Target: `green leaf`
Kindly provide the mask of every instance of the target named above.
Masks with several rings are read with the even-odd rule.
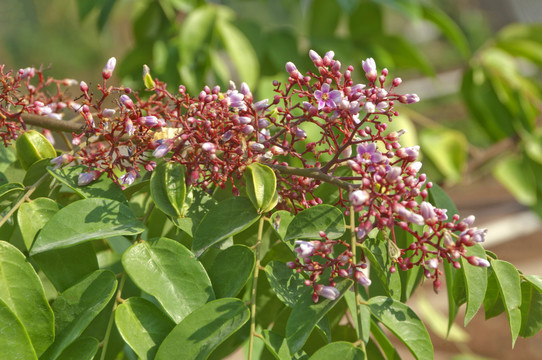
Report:
[[[528,281],[534,286],[538,289],[538,291],[542,292],[542,278],[541,276],[533,275],[528,275],[523,278]]]
[[[444,128],[436,128],[432,129],[426,128],[419,133],[420,145],[423,150],[424,154],[428,156],[438,169],[449,181],[456,182],[460,180],[466,164],[468,143],[466,138],[461,132]]]
[[[520,309],[521,303],[521,289],[519,273],[513,265],[505,261],[499,260],[494,260],[490,262],[497,279],[501,296],[506,310],[511,332],[513,348],[521,327],[521,313]]]
[[[388,7],[408,17],[415,19],[421,17],[421,7],[418,1],[406,0],[370,0],[377,3]]]
[[[111,179],[104,175],[103,174],[100,178],[85,186],[78,186],[78,180],[79,174],[88,171],[88,167],[81,165],[71,166],[57,169],[48,168],[49,173],[59,181],[73,190],[78,194],[84,198],[104,198],[123,202],[127,201],[125,196],[119,185],[115,184]]]
[[[320,231],[324,231],[329,239],[336,239],[341,237],[344,233],[346,229],[344,217],[340,209],[330,205],[321,204],[302,211],[296,215],[289,225],[285,237],[285,241],[289,241],[297,239],[320,239]]]
[[[55,287],[57,291],[61,292],[74,285],[80,280],[99,268],[95,249],[91,243],[82,243],[77,245],[62,249],[53,250],[33,255],[32,258]]]
[[[182,212],[182,217],[172,219],[175,225],[192,237],[199,224],[203,218],[217,203],[217,201],[205,192],[196,188],[191,188],[187,194]]]
[[[454,214],[459,214],[458,210],[453,202],[444,190],[437,184],[433,183],[433,186],[429,190],[429,198],[431,203],[438,208],[447,209],[447,214],[449,218],[452,218]]]
[[[0,298],[0,324],[2,324],[0,331],[0,347],[2,354],[6,359],[37,360],[38,358],[33,348],[29,337],[23,325],[7,304]]]
[[[53,342],[54,336],[54,316],[52,310],[47,301],[41,281],[31,265],[20,251],[12,245],[0,240],[0,298],[11,310],[21,323],[26,330],[37,355],[41,355],[49,346]]]
[[[158,165],[155,169],[152,174],[150,183],[151,195],[157,207],[166,214],[174,218],[179,217],[181,214],[186,195],[185,172],[184,166],[177,163],[164,162]]]
[[[466,326],[475,315],[483,303],[487,287],[487,269],[482,267],[474,266],[470,265],[464,257],[461,257],[461,262],[464,273],[466,290],[467,302],[464,321],[464,326]],[[476,256],[483,259],[486,259],[485,251],[481,245],[477,244],[467,248],[467,256]]]
[[[414,312],[406,305],[393,299],[380,296],[368,299],[368,305],[373,316],[386,327],[400,340],[404,343],[416,359],[433,359],[433,346],[428,333],[423,323]]]
[[[209,44],[215,26],[216,16],[216,7],[213,5],[205,5],[199,7],[188,13],[188,14],[184,20],[179,35],[179,52],[182,64],[189,64],[200,57],[205,48],[205,46]]]
[[[272,289],[280,301],[292,308],[294,307],[305,287],[304,282],[304,278],[301,274],[294,270],[289,268],[286,264],[278,261],[271,261],[265,268],[267,278]]]
[[[333,306],[338,303],[346,291],[352,286],[353,282],[348,279],[340,279],[335,286],[341,295],[335,300],[330,300],[324,298],[317,303],[314,303],[311,296],[312,289],[305,289],[311,291],[302,291],[299,295],[299,299],[292,310],[287,322],[286,329],[286,339],[291,353],[295,353],[302,349],[305,342],[316,325]]]
[[[56,359],[68,346],[74,342],[91,322],[107,304],[114,294],[117,286],[117,281],[114,273],[106,270],[97,270],[87,277],[58,296],[52,305],[55,316],[56,337],[54,342],[40,358],[40,360],[49,360]]]
[[[129,276],[139,288],[156,298],[171,318],[178,323],[200,306],[215,298],[210,280],[202,265],[189,250],[179,243],[173,240],[165,238],[136,244],[129,248],[122,256],[122,263]]]
[[[399,300],[401,297],[401,280],[397,272],[392,273],[388,270],[392,266],[393,262],[389,255],[388,244],[389,240],[385,239],[379,234],[377,238],[367,238],[362,245],[365,254],[371,263],[372,269],[370,276],[372,283],[369,289],[370,296],[383,295],[391,296],[395,299]]]
[[[496,277],[495,272],[490,269],[490,274],[488,278],[488,284],[485,297],[484,298],[484,305],[485,319],[487,320],[493,317],[497,316],[505,311],[504,305],[502,299],[500,295],[500,291],[498,281]]]
[[[19,135],[16,141],[17,156],[22,166],[26,170],[33,164],[38,161],[45,158],[52,158],[56,156],[56,151],[52,145],[43,134],[35,130],[29,130]]]
[[[465,35],[457,23],[453,20],[443,11],[436,6],[426,5],[422,5],[422,16],[426,19],[431,22],[439,28],[443,35],[447,37],[450,41],[459,51],[464,59],[470,58],[471,53],[468,41]]]
[[[241,232],[258,220],[259,215],[249,199],[245,197],[233,197],[219,203],[208,212],[201,221],[194,235],[192,250],[198,256],[209,247],[229,237]]]
[[[228,55],[234,65],[240,79],[243,79],[249,86],[253,87],[256,85],[260,71],[259,66],[258,58],[252,45],[241,31],[228,21],[221,20],[215,28]]]
[[[523,337],[529,337],[538,333],[542,328],[542,290],[529,281],[523,281],[521,284],[521,292],[522,302],[520,309],[522,318],[521,321],[521,327],[519,335]]]
[[[366,359],[366,355],[364,353],[360,348],[356,347],[351,343],[347,342],[340,341],[331,343],[321,348],[310,357],[309,360],[328,360],[332,358],[335,358],[343,360],[359,360]]]
[[[246,186],[246,191],[249,198],[254,206],[260,213],[270,211],[269,207],[274,206],[273,202],[276,192],[276,177],[274,171],[267,166],[259,163],[253,163],[246,167],[247,169],[244,174]]]
[[[473,65],[464,74],[461,87],[461,94],[468,109],[472,116],[472,119],[476,121],[481,129],[495,142],[505,138],[511,134],[515,133],[511,120],[512,115],[506,106],[498,97],[493,86],[488,78],[490,76],[484,69],[477,65]]]
[[[352,11],[347,12],[350,37],[358,41],[365,41],[370,36],[375,33],[383,33],[383,14],[382,7],[375,3],[371,2],[363,2],[363,6],[359,2],[357,7]]]
[[[289,351],[287,343],[285,338],[275,332],[266,329],[262,331],[263,341],[268,351],[278,360],[287,360],[292,358]]]
[[[217,298],[234,297],[238,294],[251,276],[254,270],[255,258],[254,252],[246,246],[242,245],[235,245],[226,249],[218,254],[208,272],[215,293]]]
[[[0,172],[4,172],[10,165],[14,163],[17,159],[16,153],[13,147],[7,147],[1,146],[0,149]]]
[[[59,209],[58,203],[51,199],[47,198],[39,198],[29,202],[23,203],[20,207],[17,214],[17,222],[27,250],[31,248],[36,235],[50,219]]]
[[[71,360],[75,359],[80,360],[92,360],[96,354],[98,350],[99,341],[97,339],[90,337],[83,337],[78,339],[68,346],[57,359],[60,360]]]
[[[212,301],[200,307],[189,315],[172,330],[162,343],[155,358],[157,360],[183,359],[190,360],[200,360],[206,359],[215,348],[226,339],[242,327],[248,320],[250,316],[249,310],[240,299],[225,298]]]
[[[115,311],[115,323],[122,337],[138,356],[141,360],[149,360],[154,359],[159,346],[162,342],[175,326],[174,322],[152,303],[142,298],[132,297],[117,307]]]
[[[31,186],[35,184],[43,175],[48,174],[48,167],[51,165],[50,160],[52,159],[43,159],[36,162],[29,167],[24,177],[23,181],[23,185],[27,186]],[[48,196],[51,190],[51,184],[54,180],[52,176],[47,176],[47,178],[42,181],[31,195],[31,198],[36,198],[41,197]]]
[[[48,221],[39,234],[30,252],[33,255],[55,249],[66,248],[89,240],[121,235],[135,235],[144,231],[142,224],[137,220],[128,206],[116,201],[102,198],[91,198],[73,202],[60,210]]]
[[[527,165],[524,159],[518,156],[505,156],[507,157],[502,157],[493,170],[494,175],[514,196],[522,204],[529,206],[535,205],[537,201],[536,188],[536,180],[532,168],[524,165]]]
[[[17,183],[8,183],[0,186],[0,213],[7,207],[12,205],[19,197],[24,191],[24,185]]]

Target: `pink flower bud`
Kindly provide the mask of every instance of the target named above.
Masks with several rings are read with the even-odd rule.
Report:
[[[299,245],[298,247],[293,250],[302,258],[306,258],[309,257],[314,253],[315,249],[314,243],[300,240],[296,240],[294,244]]]
[[[371,281],[363,272],[359,271],[355,271],[354,273],[354,277],[356,281],[360,284],[364,286],[369,286],[371,283]]]
[[[257,152],[261,152],[261,151],[265,150],[265,146],[262,144],[255,142],[251,142],[249,145],[250,149]]]
[[[154,150],[153,155],[156,158],[161,158],[165,156],[169,151],[169,144],[168,144],[165,143],[160,145]]]
[[[87,82],[81,81],[80,83],[80,87],[81,91],[85,93],[88,92],[89,88],[87,84],[85,83]]]
[[[110,78],[111,77],[116,65],[116,59],[115,57],[111,57],[107,62],[102,72],[102,77],[106,80]]]
[[[87,185],[91,182],[97,179],[101,174],[97,171],[92,171],[88,173],[80,173],[78,177],[78,186],[83,186]]]
[[[215,144],[208,142],[204,142],[201,147],[203,151],[209,152],[212,153],[216,152],[216,148]]]
[[[373,58],[369,58],[363,61],[362,62],[362,67],[366,74],[367,79],[371,82],[375,82],[378,76],[376,69],[376,64]]]
[[[133,102],[128,95],[124,94],[120,96],[120,100],[121,104],[128,108],[132,109],[134,108],[134,104]]]
[[[310,50],[309,52],[309,56],[313,62],[317,67],[322,66],[323,62],[321,57],[318,53],[313,50]]]
[[[108,118],[110,118],[114,116],[116,111],[113,109],[112,109],[107,108],[102,111],[102,116]]]
[[[124,185],[129,186],[135,181],[135,174],[131,172],[128,172],[120,177],[119,180],[120,184]]]
[[[354,206],[358,206],[362,205],[369,199],[369,195],[366,191],[362,190],[356,190],[349,194],[349,202]]]
[[[437,258],[433,258],[425,261],[425,266],[430,269],[434,269],[433,270],[438,268],[439,262]]]
[[[335,300],[340,296],[340,292],[334,287],[330,286],[323,286],[323,287],[319,289],[318,294],[319,295],[333,301],[334,300]]]

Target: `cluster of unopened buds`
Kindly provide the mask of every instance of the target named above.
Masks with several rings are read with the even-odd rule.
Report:
[[[459,267],[459,258],[464,257],[474,266],[489,266],[488,260],[466,256],[466,248],[484,240],[485,230],[472,227],[473,216],[461,220],[455,215],[449,222],[445,210],[434,208],[427,200],[428,190],[432,185],[420,171],[419,147],[402,147],[399,140],[404,131],[387,132],[388,123],[397,115],[395,103],[411,104],[420,101],[416,94],[398,94],[395,89],[403,83],[400,78],[388,79],[388,69],[378,72],[374,59],[369,58],[361,62],[367,84],[355,82],[353,78],[354,66],[344,69],[331,50],[322,56],[311,50],[309,55],[317,70],[302,74],[292,62],[286,64],[288,79],[283,83],[274,80],[274,98],[255,101],[248,85],[243,82],[239,88],[232,82],[225,92],[218,86],[206,87],[196,96],[190,96],[182,84],[174,94],[168,91],[165,83],[151,77],[148,67],[144,66],[144,82],[151,95],[143,97],[126,87],[107,85],[117,62],[112,57],[102,71],[103,82],[94,93],[86,83],[68,79],[45,79],[41,70],[30,68],[8,73],[0,65],[0,135],[6,145],[25,129],[24,118],[29,114],[51,118],[61,123],[69,111],[85,125],[72,133],[73,150],[52,160],[56,168],[76,162],[88,167],[79,177],[80,187],[89,184],[105,174],[122,186],[130,186],[145,172],[153,171],[159,158],[185,165],[188,184],[205,190],[230,185],[236,196],[246,167],[255,161],[265,163],[277,171],[279,200],[278,208],[294,212],[323,203],[315,193],[322,182],[331,182],[341,189],[336,205],[357,213],[356,235],[361,243],[374,228],[384,232],[395,245],[395,226],[410,233],[415,240],[407,249],[398,249],[391,271],[410,269],[414,266],[422,266],[426,277],[433,279],[435,289],[440,288],[438,264],[446,260]],[[334,286],[334,277],[350,277],[366,287],[371,283],[363,271],[367,264],[356,264],[347,244],[322,235],[322,239],[310,242],[300,241],[296,250],[301,259],[289,265],[308,274],[307,285],[313,286],[315,300],[320,296],[332,298],[338,294]],[[65,89],[78,83],[81,95],[75,98],[68,95]],[[331,273],[328,285],[319,284],[317,280],[328,267]],[[347,248],[339,257],[331,258],[333,248],[338,243]],[[298,169],[315,171],[298,173],[290,166],[294,162]],[[324,259],[324,263],[313,261],[314,256]]]

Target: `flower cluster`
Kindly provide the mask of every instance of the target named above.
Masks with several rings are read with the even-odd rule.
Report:
[[[419,147],[402,147],[399,140],[403,132],[388,132],[388,124],[397,114],[395,103],[411,104],[420,101],[416,94],[401,94],[396,91],[403,81],[399,78],[388,79],[388,69],[378,70],[372,57],[361,62],[367,83],[353,81],[354,66],[343,67],[331,50],[322,56],[311,50],[309,55],[316,69],[302,74],[292,62],[286,64],[287,82],[274,82],[274,98],[255,101],[249,86],[243,83],[238,87],[232,82],[227,89],[205,87],[197,96],[191,96],[182,85],[172,94],[159,79],[152,80],[148,67],[144,67],[144,81],[150,95],[141,96],[125,86],[108,86],[117,62],[111,57],[102,71],[103,82],[94,94],[84,81],[45,79],[41,69],[29,68],[7,73],[0,65],[0,135],[6,145],[25,129],[25,121],[36,115],[56,121],[57,128],[71,128],[73,150],[52,160],[56,168],[74,162],[86,165],[88,170],[79,176],[81,187],[105,174],[123,186],[130,186],[142,173],[154,171],[158,159],[180,163],[187,168],[187,184],[205,189],[230,186],[236,196],[245,168],[253,162],[265,163],[278,172],[279,208],[295,212],[322,203],[316,192],[322,182],[330,182],[342,189],[336,204],[357,214],[355,231],[361,243],[373,229],[385,232],[394,243],[396,226],[408,232],[414,240],[405,250],[400,248],[389,271],[406,270],[416,266],[423,266],[426,277],[433,279],[435,290],[440,287],[438,264],[446,260],[459,267],[458,259],[463,257],[475,266],[489,266],[487,260],[466,256],[466,248],[484,240],[485,230],[472,227],[474,217],[461,219],[456,214],[449,222],[445,210],[435,208],[427,201],[430,184],[420,172]],[[310,242],[300,241],[296,250],[300,258],[289,266],[308,273],[307,285],[313,286],[315,300],[320,296],[331,298],[337,295],[334,287],[334,277],[350,277],[366,286],[371,282],[364,273],[365,263],[356,264],[349,245],[339,240],[330,240],[322,232],[322,239]],[[330,269],[329,285],[318,284],[319,277]],[[71,97],[65,88],[78,84],[80,95]],[[64,117],[81,120],[75,129]]]

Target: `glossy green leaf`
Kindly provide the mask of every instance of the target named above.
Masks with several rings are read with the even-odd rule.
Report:
[[[381,323],[385,326],[400,340],[404,343],[416,359],[433,359],[433,346],[427,330],[422,322],[414,312],[406,305],[398,301],[385,297],[379,296],[368,299],[368,305],[373,316]]]
[[[155,360],[161,360],[180,359],[193,360],[200,360],[206,359],[213,350],[221,343],[238,330],[249,320],[250,314],[249,310],[245,304],[239,299],[224,298],[209,302],[194,311],[175,327],[162,343],[159,348]]]
[[[428,128],[421,130],[419,135],[420,141],[420,145],[423,150],[424,154],[428,156],[438,169],[449,181],[456,182],[460,180],[466,164],[468,143],[466,138],[461,132],[444,128],[437,128],[433,129]]]
[[[260,213],[270,211],[269,207],[273,206],[273,201],[276,195],[276,177],[274,171],[267,166],[259,163],[251,163],[247,168],[244,174],[247,195],[254,206]]]
[[[255,86],[260,72],[258,58],[252,45],[241,31],[231,23],[228,21],[220,21],[217,25],[216,30],[225,49],[229,57],[234,65],[240,79],[242,79],[250,86]]]
[[[516,198],[520,203],[530,206],[535,205],[537,201],[536,190],[536,179],[531,168],[525,165],[525,161],[521,158],[516,156],[508,156],[502,158],[496,165],[493,170],[494,175]]]
[[[466,259],[462,257],[461,262],[464,273],[467,301],[465,312],[464,326],[466,326],[475,315],[483,303],[487,287],[487,269],[485,268],[470,265]],[[486,259],[485,251],[481,245],[477,244],[467,248],[467,256],[476,256],[483,259]]]
[[[542,276],[532,275],[528,275],[524,277],[525,280],[531,283],[534,287],[538,289],[538,291],[542,292]]]
[[[55,287],[57,291],[61,292],[74,285],[80,280],[99,268],[95,249],[91,243],[87,242],[66,248],[53,250],[33,255],[32,258]]]
[[[98,270],[65,291],[56,298],[52,305],[55,316],[55,321],[56,337],[54,342],[40,358],[40,360],[50,360],[55,359],[71,344],[76,340],[85,329],[107,304],[114,294],[117,286],[117,281],[114,273],[106,270]]]
[[[492,268],[497,278],[500,292],[506,310],[512,337],[512,346],[514,346],[521,327],[521,313],[520,309],[521,303],[521,289],[519,273],[513,265],[505,261],[499,260],[493,260],[491,263]]]
[[[284,337],[277,333],[267,329],[262,331],[263,341],[268,351],[278,360],[287,360],[293,358],[290,354],[286,340]]]
[[[139,288],[156,298],[171,318],[178,323],[200,306],[215,298],[210,280],[202,265],[189,250],[179,243],[173,240],[165,238],[136,244],[129,248],[122,256],[122,264],[130,277]]]
[[[346,291],[352,286],[353,282],[348,279],[342,279],[338,281],[335,287],[339,290],[340,295],[337,299],[332,300],[321,298],[318,303],[314,303],[311,296],[312,291],[302,291],[299,295],[299,299],[296,303],[288,319],[286,327],[286,339],[291,353],[295,353],[301,350],[307,339],[315,326],[334,305],[338,303]],[[304,290],[313,290],[308,288]]]
[[[233,245],[218,254],[208,272],[215,293],[217,298],[232,297],[236,296],[251,277],[254,270],[255,258],[254,252],[246,246],[242,245]]]
[[[154,359],[159,346],[165,338],[175,326],[174,322],[152,303],[142,298],[134,297],[128,299],[123,303],[119,305],[115,311],[115,323],[122,337],[138,356],[141,360],[149,360]]]
[[[304,278],[301,274],[294,270],[289,268],[286,264],[276,261],[271,261],[265,268],[267,278],[273,291],[282,302],[290,307],[294,307],[300,297],[300,295],[306,287],[304,284]]]
[[[311,360],[328,360],[332,358],[337,358],[343,360],[361,360],[366,359],[366,355],[364,353],[359,347],[355,347],[352,343],[340,341],[331,343],[321,348],[308,359]]]
[[[175,225],[192,237],[199,224],[203,218],[217,203],[215,199],[205,192],[196,188],[192,188],[187,193],[181,217],[172,219]]]
[[[54,337],[54,316],[52,310],[47,301],[41,281],[31,265],[20,251],[12,245],[0,240],[0,298],[11,310],[19,320],[25,329],[38,356],[42,354],[53,341]]]
[[[395,346],[390,340],[387,335],[374,318],[371,318],[371,333],[373,337],[378,344],[387,359],[401,359],[401,358]],[[368,345],[372,342],[370,338]],[[367,350],[369,350],[369,346],[367,346]],[[382,354],[379,355],[382,356]]]
[[[219,203],[208,212],[201,221],[194,235],[192,247],[193,252],[199,256],[207,248],[229,237],[241,232],[258,220],[259,215],[249,198],[244,197],[233,197]]]
[[[4,210],[7,207],[12,205],[19,197],[24,191],[24,185],[17,183],[8,183],[0,186],[0,212]]]
[[[61,355],[56,359],[61,360],[92,360],[96,354],[98,350],[99,341],[97,339],[90,337],[83,337],[76,340],[63,351]]]
[[[7,147],[1,146],[0,149],[0,172],[4,172],[10,165],[14,163],[17,159],[16,153],[13,147]]]
[[[500,290],[497,278],[494,271],[490,267],[490,274],[488,278],[488,284],[485,297],[484,298],[484,305],[485,319],[487,320],[491,318],[499,315],[505,311],[504,305],[500,294]]]
[[[104,174],[98,179],[85,186],[78,186],[78,180],[79,174],[88,171],[88,167],[81,165],[71,166],[56,169],[48,168],[48,171],[59,181],[73,190],[78,194],[84,198],[104,198],[123,202],[127,201],[120,187]]]
[[[48,221],[39,234],[30,252],[33,255],[51,250],[69,247],[89,240],[121,235],[135,235],[144,231],[144,227],[136,218],[128,206],[116,201],[102,198],[91,198],[73,202],[60,210]]]
[[[309,208],[298,213],[289,225],[286,234],[285,241],[289,241],[297,239],[320,239],[320,231],[324,231],[329,239],[336,239],[341,237],[346,230],[344,217],[340,209],[330,205],[323,204]]]
[[[151,195],[157,207],[172,218],[180,217],[186,195],[185,171],[184,166],[177,163],[164,162],[158,165],[152,173],[150,184]]]
[[[29,167],[24,177],[23,181],[23,185],[28,186],[34,185],[37,181],[41,179],[43,175],[48,174],[48,167],[51,166],[50,159],[43,159],[36,162]],[[51,190],[51,184],[54,179],[52,176],[47,176],[47,178],[41,181],[41,183],[37,186],[35,190],[31,195],[32,199],[40,197],[44,197],[48,196]]]
[[[519,335],[523,337],[528,337],[536,335],[542,328],[542,290],[529,281],[523,281],[521,284],[521,291],[522,303],[520,307],[521,315],[521,327]]]
[[[20,207],[17,214],[17,220],[26,248],[31,249],[35,236],[59,209],[58,203],[51,199],[47,198],[39,198],[29,202],[23,203]]]
[[[33,348],[29,337],[23,325],[7,304],[0,298],[0,349],[2,356],[8,359],[33,360],[37,360],[38,358]]]

